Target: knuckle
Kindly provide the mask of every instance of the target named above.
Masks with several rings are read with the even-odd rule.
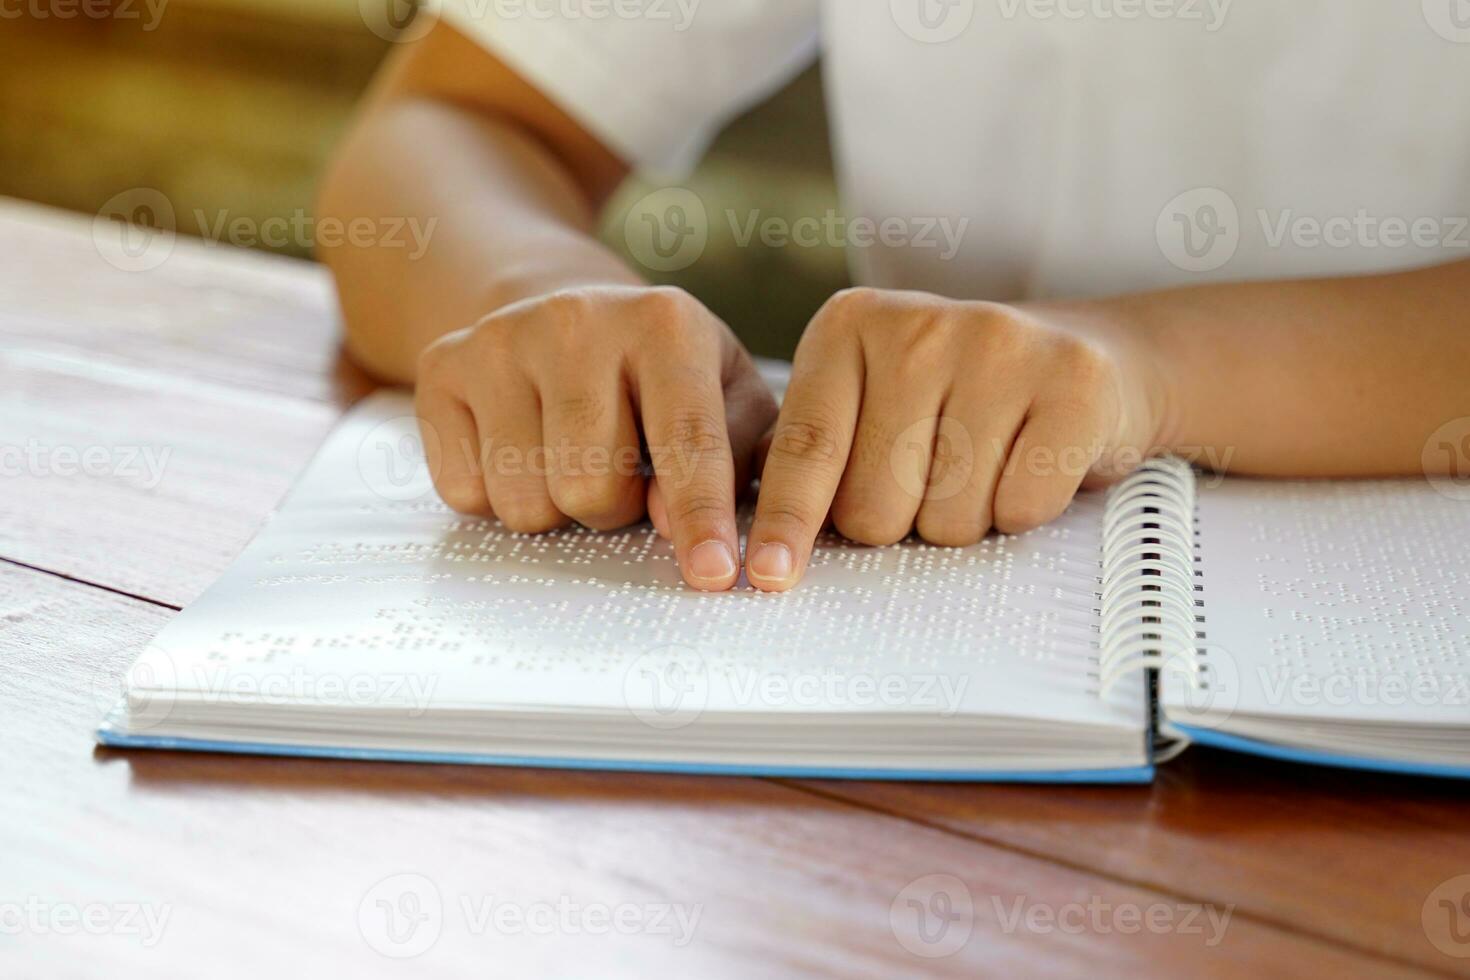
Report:
[[[873,412],[864,417],[855,431],[852,444],[852,454],[848,465],[849,471],[857,470],[870,479],[880,474],[874,472],[874,461],[880,461],[891,469],[897,466],[898,454],[912,450],[928,453],[930,440],[920,439],[915,426],[905,426],[905,418]]]
[[[450,335],[451,338],[458,337],[464,345],[491,356],[496,356],[507,350],[512,346],[514,335],[529,314],[513,310],[498,310],[480,319],[474,326],[458,335]]]
[[[564,289],[547,294],[535,303],[535,308],[542,318],[549,322],[564,322],[574,324],[584,319],[594,299],[587,292],[576,289]]]
[[[534,329],[539,335],[543,336],[560,351],[581,349],[587,343],[588,333],[586,326],[589,315],[590,298],[578,292],[570,291],[553,294],[545,298],[538,307]]]
[[[609,406],[605,400],[592,395],[572,395],[559,398],[549,408],[549,414],[560,424],[575,432],[585,431],[596,427],[605,420]]]
[[[916,529],[920,537],[927,542],[942,547],[967,547],[975,544],[982,540],[989,529],[988,525],[977,519],[958,519],[921,512],[917,521]]]
[[[978,315],[968,318],[966,322],[970,330],[972,339],[979,345],[983,354],[992,357],[1012,357],[1028,349],[1033,335],[1033,327],[1014,311],[1001,306],[985,305]]]
[[[904,327],[899,338],[898,348],[886,358],[893,366],[892,371],[900,390],[908,391],[932,386],[936,376],[952,371],[951,320],[945,315],[914,317]]]
[[[1035,529],[1055,519],[1065,507],[1059,508],[1038,494],[1030,493],[1002,492],[995,504],[994,522],[997,529],[1007,534],[1019,534]]]
[[[628,495],[618,480],[608,477],[592,477],[581,476],[557,478],[553,483],[551,489],[554,502],[560,512],[579,522],[590,526],[603,523],[621,514],[624,510]]]
[[[507,528],[516,533],[538,534],[563,526],[567,520],[548,499],[536,499],[529,496],[513,495],[495,502],[496,514]]]
[[[882,290],[865,286],[851,286],[835,292],[824,305],[823,310],[830,315],[838,317],[861,316],[869,315],[884,304],[885,298]]]
[[[681,349],[687,346],[699,336],[696,326],[704,321],[695,314],[699,302],[683,290],[673,287],[662,286],[642,289],[630,300],[630,307],[636,328],[640,335],[648,341]]]
[[[1055,354],[1058,369],[1071,385],[1095,392],[1106,384],[1111,370],[1109,360],[1103,351],[1094,345],[1078,338],[1067,337],[1059,340]]]
[[[829,341],[856,334],[865,322],[870,321],[882,304],[881,291],[867,287],[849,287],[833,293],[813,317],[803,338],[809,336],[816,340]]]
[[[441,498],[450,509],[461,514],[483,514],[489,510],[488,499],[482,480],[467,477],[440,480],[435,486]]]
[[[692,295],[683,289],[675,286],[661,285],[641,288],[636,295],[636,302],[648,312],[672,319],[678,319],[685,315],[697,302]]]
[[[766,527],[768,531],[773,529],[778,533],[774,536],[784,539],[814,534],[818,531],[820,522],[816,515],[792,502],[781,500],[771,500],[763,496],[759,502],[757,512],[757,521]]]
[[[838,504],[833,511],[833,524],[845,538],[865,545],[884,546],[893,544],[904,539],[912,526],[910,522],[869,506],[848,504]]]
[[[461,354],[464,337],[462,330],[441,337],[424,348],[419,354],[416,360],[416,376],[421,382],[438,383],[443,379],[446,370]]]
[[[785,421],[779,421],[773,434],[768,459],[783,464],[793,464],[803,465],[826,462],[836,458],[838,442],[836,421],[817,412],[808,412]]]
[[[727,519],[731,508],[727,500],[718,494],[707,492],[692,492],[678,495],[667,504],[671,520],[680,525],[699,524],[703,525],[712,524]]]
[[[727,439],[723,420],[706,411],[686,411],[673,418],[669,423],[666,434],[669,447],[685,454],[700,456],[711,454],[727,448]]]
[[[965,316],[963,306],[939,297],[908,293],[896,297],[869,290],[859,292],[856,299],[836,301],[835,331],[860,337],[868,364],[901,389],[914,384],[932,384],[936,375],[951,371],[958,328]]]

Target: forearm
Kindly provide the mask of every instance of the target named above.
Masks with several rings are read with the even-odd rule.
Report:
[[[595,238],[593,205],[554,153],[510,122],[435,98],[411,95],[375,100],[344,143],[323,186],[317,211],[343,223],[372,221],[375,228],[399,227],[405,220],[421,230],[420,248],[341,242],[319,252],[335,276],[345,318],[349,351],[371,371],[391,381],[412,382],[418,353],[443,334],[467,326],[510,302],[574,285],[638,283],[639,278]]]
[[[1420,472],[1424,440],[1446,421],[1470,415],[1470,262],[1458,262],[1397,274],[1332,279],[1231,284],[1188,288],[1107,299],[1091,305],[1138,336],[1156,357],[1168,391],[1159,440],[1167,449],[1199,456],[1199,462],[1253,475],[1360,476]]]

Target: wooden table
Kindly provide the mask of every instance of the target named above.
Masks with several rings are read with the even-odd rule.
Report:
[[[609,774],[97,750],[91,732],[124,669],[144,641],[211,582],[241,549],[342,411],[372,385],[338,354],[338,322],[327,278],[316,266],[182,241],[158,269],[128,273],[103,261],[88,219],[11,203],[0,207],[0,942],[0,977],[297,975],[678,976],[823,975],[1470,974],[1470,943],[1434,943],[1420,918],[1439,884],[1470,871],[1470,799],[1463,784],[1293,766],[1194,748],[1145,788],[978,786]],[[157,485],[140,463],[146,450],[167,461]],[[1231,915],[1221,937],[1198,908]],[[405,947],[411,921],[425,931]]]

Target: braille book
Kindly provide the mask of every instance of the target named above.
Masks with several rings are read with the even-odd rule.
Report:
[[[433,493],[407,395],[383,392],[362,403],[336,429],[282,507],[218,582],[165,628],[124,677],[120,701],[97,734],[111,746],[453,763],[907,779],[1147,782],[1158,764],[1192,742],[1309,762],[1450,776],[1470,776],[1470,487],[1425,481],[1278,482],[1217,478],[1171,459],[1153,461],[1106,493],[1083,493],[1056,523],[1021,536],[992,536],[970,548],[941,548],[914,541],[877,549],[823,537],[804,582],[786,594],[694,592],[682,582],[669,545],[645,525],[605,534],[577,528],[533,537],[449,512]]]

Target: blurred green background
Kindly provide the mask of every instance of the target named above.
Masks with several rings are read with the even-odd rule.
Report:
[[[182,216],[198,210],[259,221],[309,211],[319,173],[364,87],[391,45],[368,28],[360,0],[152,0],[107,0],[115,16],[65,18],[28,13],[0,23],[0,193],[92,214],[123,189],[152,186],[167,195]],[[847,283],[844,255],[835,246],[766,248],[757,240],[740,246],[724,215],[817,219],[837,207],[819,73],[813,69],[726,129],[688,186],[709,208],[710,241],[703,255],[690,268],[656,277],[688,288],[730,323],[756,353],[789,357],[803,325],[825,298]],[[622,214],[650,188],[633,179],[607,210],[604,239],[622,251]]]

